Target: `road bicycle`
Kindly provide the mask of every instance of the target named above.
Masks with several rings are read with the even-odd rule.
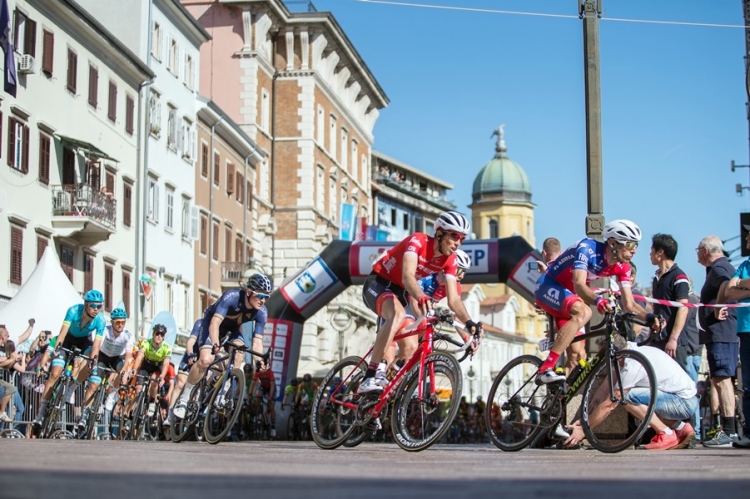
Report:
[[[217,355],[213,362],[208,366],[207,373],[193,388],[187,402],[186,412],[184,418],[179,418],[174,415],[170,431],[172,442],[178,442],[183,441],[192,427],[202,421],[203,427],[202,435],[204,439],[211,444],[218,444],[232,430],[242,409],[245,390],[245,378],[242,370],[234,367],[234,357],[236,352],[245,352],[262,358],[266,365],[273,354],[270,347],[266,353],[257,353],[243,345],[239,346],[228,342],[228,335],[222,344],[229,352],[225,355]],[[213,371],[220,374],[218,378],[212,375]]]
[[[323,449],[333,449],[345,444],[353,446],[352,437],[364,439],[377,428],[377,423],[393,398],[393,405],[390,417],[393,436],[398,445],[408,451],[422,451],[438,441],[447,430],[457,411],[462,387],[461,369],[458,360],[450,353],[432,351],[436,325],[442,322],[453,324],[452,313],[438,313],[424,318],[395,336],[395,340],[418,334],[423,336],[415,353],[395,375],[380,394],[358,394],[357,390],[364,377],[368,359],[372,352],[372,347],[364,357],[348,357],[339,362],[324,378],[313,400],[311,416],[311,433],[316,444]],[[473,341],[473,337],[461,347],[465,352]],[[365,429],[358,436],[354,435],[358,428]]]
[[[292,412],[289,417],[287,424],[287,436],[288,440],[305,441],[310,439],[310,429],[308,411],[299,404],[292,404]]]
[[[271,419],[269,411],[269,402],[267,394],[258,398],[253,402],[251,422],[251,439],[256,440],[271,440],[271,431],[272,427],[271,423]]]
[[[97,366],[94,371],[101,376],[101,382],[92,396],[92,401],[86,426],[78,432],[77,437],[80,439],[95,439],[99,438],[98,428],[104,424],[104,405],[105,399],[112,386],[109,380],[110,375],[118,371],[105,367],[99,367]],[[109,427],[106,433],[105,439],[110,438]]]
[[[495,379],[489,393],[486,411],[486,423],[491,441],[499,448],[505,451],[518,451],[528,446],[544,431],[553,433],[558,424],[564,423],[563,418],[566,407],[582,389],[581,405],[578,410],[583,431],[590,445],[601,452],[610,453],[619,452],[637,443],[643,435],[653,414],[657,391],[657,381],[653,368],[644,355],[634,350],[625,349],[617,350],[613,345],[614,336],[624,331],[627,322],[646,326],[631,313],[623,313],[615,303],[615,310],[605,315],[601,323],[592,327],[590,333],[576,337],[574,341],[583,341],[592,337],[603,337],[604,341],[599,351],[578,374],[573,373],[566,382],[547,384],[536,384],[536,377],[543,360],[533,355],[523,355],[512,360],[503,368]],[[627,404],[621,381],[625,371],[633,372],[642,368],[649,380],[650,400],[644,420],[632,422],[626,411],[619,409]],[[604,396],[618,408],[608,413],[599,423],[590,418]]]
[[[65,413],[65,403],[69,400],[73,386],[73,378],[72,371],[74,366],[75,360],[80,359],[93,363],[94,359],[83,354],[79,348],[68,349],[61,347],[58,349],[67,353],[66,362],[58,379],[52,388],[52,395],[49,401],[44,419],[38,434],[39,438],[63,438],[70,437],[73,435],[63,427],[59,420]]]
[[[148,408],[147,399],[148,385],[150,380],[150,376],[134,373],[131,378],[130,382],[127,386],[125,396],[123,396],[121,387],[121,406],[118,437],[121,440],[152,440],[151,435],[144,431],[144,426]],[[130,400],[134,400],[129,417],[125,414],[130,404]],[[140,391],[136,390],[137,380],[144,381]]]

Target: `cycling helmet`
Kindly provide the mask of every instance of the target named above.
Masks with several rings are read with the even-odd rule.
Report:
[[[92,289],[87,292],[84,296],[84,301],[87,302],[103,302],[104,298],[101,292]]]
[[[435,230],[441,229],[449,231],[454,231],[468,236],[470,232],[470,225],[468,219],[460,213],[455,211],[450,211],[444,213],[439,216],[434,225]]]
[[[159,334],[166,335],[167,331],[167,329],[164,325],[160,324],[155,324],[157,325],[154,325],[152,330],[154,335],[155,334]]]
[[[111,311],[111,318],[112,320],[119,319],[125,319],[129,318],[127,312],[123,309],[121,308],[117,308]]]
[[[308,382],[312,379],[310,374],[308,373],[307,373],[303,375],[303,380],[304,382]]]
[[[336,384],[340,384],[341,382],[341,377],[337,376],[332,379],[332,383]]]
[[[292,386],[296,386],[300,383],[299,382],[298,378],[292,378],[290,382],[290,383]]]
[[[272,289],[272,285],[270,279],[266,276],[260,273],[256,273],[251,276],[248,280],[247,284],[247,288],[254,291],[270,294]]]
[[[604,227],[602,234],[604,241],[613,238],[619,242],[640,242],[642,235],[640,228],[636,224],[631,221],[622,219],[607,223]]]
[[[460,269],[468,270],[471,266],[471,259],[469,255],[464,251],[459,249],[455,251],[457,264]]]

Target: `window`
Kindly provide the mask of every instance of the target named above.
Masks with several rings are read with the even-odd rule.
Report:
[[[88,291],[93,289],[94,275],[93,277],[94,263],[94,257],[90,254],[84,252],[84,291]]]
[[[214,220],[212,227],[212,259],[218,262],[219,258],[219,236],[220,226],[218,221]]]
[[[252,210],[252,206],[253,188],[251,182],[248,180],[246,183],[245,202],[247,211],[251,211]]]
[[[43,46],[42,67],[42,71],[48,76],[52,76],[54,63],[54,33],[43,29]]]
[[[341,167],[346,171],[348,167],[348,130],[342,127],[341,132],[341,142],[340,163]]]
[[[116,122],[117,112],[117,86],[114,81],[110,80],[109,85],[109,92],[108,113],[108,117],[112,122]]]
[[[337,121],[336,116],[332,115],[330,116],[329,125],[330,132],[329,137],[329,152],[331,156],[335,158],[336,154],[337,138]]]
[[[50,241],[46,238],[41,236],[37,236],[37,263],[40,261]]]
[[[10,117],[8,121],[8,165],[13,168],[24,173],[28,173],[29,127],[22,122],[14,118]]]
[[[71,282],[73,282],[74,256],[74,252],[73,248],[65,245],[60,245],[60,260],[62,268],[65,273],[68,277]]]
[[[174,300],[173,293],[173,285],[172,281],[166,281],[166,305],[167,311],[171,314],[173,314],[173,304]]]
[[[129,135],[133,135],[134,129],[134,100],[129,94],[126,98],[126,121],[125,130]]]
[[[234,193],[235,184],[235,180],[234,176],[235,172],[235,166],[231,163],[227,162],[226,167],[226,192],[230,195]]]
[[[238,234],[235,243],[235,261],[244,263],[245,261],[243,254],[244,243],[243,238],[240,234]]]
[[[159,188],[158,183],[154,178],[149,178],[148,199],[147,218],[152,221],[158,223],[159,193]]]
[[[397,226],[396,225],[397,217],[397,211],[395,208],[391,208],[390,226],[393,227]]]
[[[229,262],[236,261],[232,259],[232,245],[233,233],[231,227],[225,227],[225,256],[224,261]]]
[[[194,79],[194,65],[193,60],[191,55],[186,54],[185,58],[184,75],[184,83],[188,89],[193,90],[194,86],[193,77]]]
[[[324,211],[325,209],[325,170],[323,166],[319,165],[317,170],[316,185],[317,196],[316,197],[316,205],[319,210]]]
[[[127,227],[131,227],[132,221],[132,185],[124,182],[123,189],[123,225]]]
[[[337,217],[337,203],[336,199],[337,193],[336,178],[329,178],[329,215],[331,220],[335,221]]]
[[[11,226],[11,249],[10,272],[10,280],[11,284],[22,285],[23,247],[23,230],[19,227]]]
[[[490,239],[494,239],[499,237],[499,225],[497,220],[490,220],[489,223],[489,237]]]
[[[176,108],[170,105],[168,107],[168,115],[167,146],[174,151],[176,151],[177,135],[177,123]]]
[[[195,144],[195,131],[192,122],[187,118],[182,118],[181,131],[181,152],[184,159],[192,161],[194,156]]]
[[[13,45],[23,54],[27,54],[36,57],[35,49],[36,39],[36,22],[28,18],[24,13],[17,9],[14,12],[15,23]]]
[[[206,255],[208,250],[208,219],[205,214],[201,214],[200,219],[200,255]]]
[[[270,100],[268,91],[264,88],[261,93],[261,121],[260,125],[263,130],[269,131],[269,118]]]
[[[235,188],[236,199],[240,204],[244,204],[244,188],[245,184],[244,177],[238,170],[236,173],[236,190]]]
[[[73,50],[69,48],[68,50],[67,71],[67,76],[66,87],[71,93],[76,94],[77,86],[77,54]]]
[[[351,147],[351,156],[352,168],[351,172],[354,179],[356,180],[357,176],[357,167],[358,147],[358,143],[356,140],[352,140]],[[364,185],[365,180],[363,176],[360,179],[360,183]]]
[[[403,213],[403,228],[404,230],[408,230],[409,228],[409,214],[407,213]]]
[[[170,72],[176,75],[178,71],[177,62],[178,61],[179,49],[177,43],[175,39],[170,38],[169,43],[169,53],[168,68]]]
[[[51,141],[49,136],[40,132],[39,137],[39,181],[47,185],[49,184],[50,166],[50,157]]]
[[[190,239],[190,226],[191,222],[190,215],[190,200],[183,197],[182,202],[182,229],[181,234],[182,238],[186,239]]]
[[[173,231],[173,221],[174,199],[174,190],[167,187],[166,192],[166,228]]]
[[[220,186],[220,156],[218,152],[214,152],[214,157],[213,164],[214,172],[213,179],[214,183],[217,187]]]
[[[369,179],[368,172],[369,171],[368,166],[367,157],[364,153],[361,157],[361,182],[363,186],[368,184],[368,177]]]
[[[149,133],[157,136],[160,134],[161,122],[161,109],[160,94],[152,90],[149,97]]]
[[[108,192],[114,194],[115,190],[115,175],[108,171],[107,171],[105,176],[106,180],[106,188]]]
[[[209,154],[208,145],[202,142],[201,147],[201,176],[207,179],[208,175]]]
[[[110,312],[113,308],[113,266],[105,263],[104,296],[104,307],[105,311]]]
[[[324,141],[325,125],[325,116],[323,107],[319,105],[317,111],[317,141],[321,147],[324,147],[325,139]]]
[[[98,69],[90,64],[89,69],[89,85],[88,102],[92,107],[96,108],[98,103]]]
[[[152,42],[152,49],[151,53],[153,57],[159,61],[161,61],[162,32],[160,24],[156,22],[153,23]]]
[[[125,309],[129,316],[130,310],[130,282],[131,276],[130,272],[123,271],[122,276],[122,300],[125,306]]]
[[[87,172],[86,181],[88,185],[92,187],[95,191],[99,191],[101,182],[100,181],[100,166],[99,162],[87,162]]]
[[[201,310],[204,311],[210,305],[208,296],[207,292],[203,291],[199,291],[199,299]]]

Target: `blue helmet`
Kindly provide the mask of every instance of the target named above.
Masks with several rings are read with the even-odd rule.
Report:
[[[101,292],[92,289],[87,292],[84,296],[84,301],[87,302],[103,302],[104,298]]]
[[[113,309],[110,315],[112,320],[119,319],[125,319],[129,318],[127,313],[124,309],[120,308]]]

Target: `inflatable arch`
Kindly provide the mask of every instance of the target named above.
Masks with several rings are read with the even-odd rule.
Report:
[[[348,286],[362,284],[371,271],[372,262],[397,242],[355,242],[334,240],[313,260],[272,294],[266,303],[268,318],[264,335],[264,347],[273,346],[274,356],[271,368],[275,372],[279,395],[283,395],[283,389],[288,383],[288,373],[296,373],[299,358],[304,322],[330,302]],[[461,283],[506,283],[522,297],[533,303],[534,286],[539,275],[536,270],[530,270],[528,264],[542,258],[520,235],[509,238],[465,241],[460,247],[472,257],[472,267]]]

